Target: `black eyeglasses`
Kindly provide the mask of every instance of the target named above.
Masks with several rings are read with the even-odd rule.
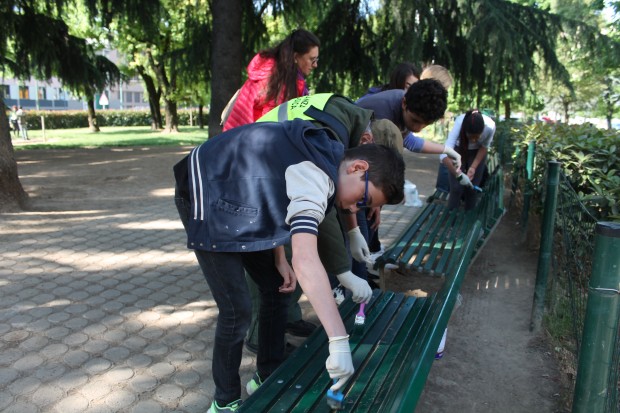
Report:
[[[359,208],[366,208],[369,206],[367,205],[368,199],[368,171],[365,171],[365,191],[363,201],[357,202],[356,205]]]

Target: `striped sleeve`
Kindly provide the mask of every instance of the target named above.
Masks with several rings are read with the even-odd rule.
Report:
[[[333,194],[335,190],[334,184],[330,178],[319,168],[308,160],[299,164],[289,166],[285,173],[287,195],[290,200],[287,210],[286,223],[290,225],[291,234],[302,232],[318,234],[318,225],[323,221],[328,204],[328,200]]]
[[[308,216],[298,216],[291,219],[290,224],[290,231],[291,235],[298,233],[308,233],[313,234],[318,236],[318,229],[319,221],[315,218]]]

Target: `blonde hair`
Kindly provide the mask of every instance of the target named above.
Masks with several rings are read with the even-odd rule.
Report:
[[[431,65],[424,68],[420,76],[420,80],[425,79],[434,79],[440,82],[445,89],[449,89],[453,83],[453,79],[449,72],[445,67],[438,65]]]
[[[386,119],[381,119],[379,120],[375,120],[371,122],[370,127],[373,137],[374,143],[386,146],[397,151],[398,153],[402,154],[404,150],[403,145],[403,139],[402,134],[398,127],[392,122]]]

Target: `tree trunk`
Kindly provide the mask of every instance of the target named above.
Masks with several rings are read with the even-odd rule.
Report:
[[[144,66],[137,66],[137,69],[144,82],[148,96],[149,106],[151,114],[151,130],[159,130],[163,128],[162,120],[161,115],[161,110],[159,102],[161,97],[161,88],[156,88],[152,77],[146,73]]]
[[[88,114],[88,118],[89,128],[91,132],[100,132],[100,130],[96,116],[94,102],[94,98],[91,94],[87,100]]]
[[[198,107],[198,125],[200,129],[204,129],[203,116],[203,107],[204,107],[201,103]]]
[[[570,101],[569,103],[566,99],[563,103],[564,119],[564,121],[567,125],[569,121],[569,111]]]
[[[14,156],[14,149],[12,144],[10,130],[8,120],[6,113],[7,109],[2,98],[0,98],[0,211],[14,211],[28,208],[28,195],[24,190],[18,176],[17,163]]]
[[[154,71],[163,94],[165,109],[165,132],[178,132],[178,124],[177,103],[170,97],[174,96],[174,92],[176,87],[174,66],[174,62],[170,65],[172,66],[170,80],[168,77],[164,63],[160,62],[156,62],[150,50],[147,53],[149,63]]]
[[[617,106],[620,101],[618,94],[614,94],[613,83],[611,77],[605,77],[605,90],[602,97],[606,109],[605,111],[606,113],[607,129],[610,130],[612,129],[612,122],[614,115],[615,111],[617,110]]]
[[[505,118],[507,120],[509,120],[511,116],[511,104],[510,100],[504,100],[504,104]]]
[[[163,122],[162,118],[160,102],[161,94],[161,90],[162,89],[158,88],[153,98],[149,98],[149,102],[153,120],[154,118],[154,122],[152,125],[152,129],[159,130],[163,129]]]
[[[213,23],[212,36],[213,34],[211,65],[212,69],[211,90],[211,100],[209,112],[209,137],[215,136],[221,132],[220,115],[226,104],[230,98],[240,86],[241,82],[242,62],[242,46],[241,42],[242,8],[241,0],[213,0],[212,7]]]
[[[167,132],[178,132],[178,121],[177,106],[176,102],[168,99],[164,98],[165,108],[165,123],[166,125],[164,131]]]

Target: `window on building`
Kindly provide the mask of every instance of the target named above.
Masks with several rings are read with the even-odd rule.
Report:
[[[22,99],[30,99],[29,90],[30,89],[26,86],[19,86],[19,98]]]
[[[0,96],[2,99],[6,99],[10,98],[10,92],[9,85],[0,85]]]
[[[125,102],[130,103],[132,102],[132,92],[125,92]]]
[[[138,103],[142,102],[142,93],[140,92],[134,92],[134,102]]]
[[[41,100],[45,100],[47,99],[46,88],[44,87],[38,87],[38,99]]]

